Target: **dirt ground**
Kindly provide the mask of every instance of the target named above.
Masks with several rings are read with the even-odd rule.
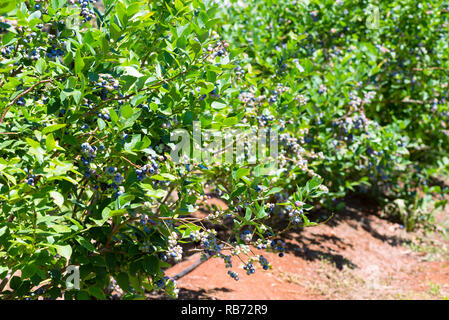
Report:
[[[262,299],[287,300],[310,299],[449,299],[449,238],[442,233],[405,232],[401,225],[381,219],[371,205],[356,199],[349,202],[343,212],[326,224],[289,233],[285,237],[287,252],[282,258],[276,254],[258,250],[253,251],[264,255],[272,265],[272,269],[265,271],[258,267],[253,275],[247,276],[239,260],[233,259],[233,270],[239,273],[240,280],[236,281],[230,278],[221,259],[210,259],[178,280],[180,291],[179,299],[240,299],[245,300]],[[199,260],[199,255],[194,255],[167,270],[167,275],[174,276]],[[437,217],[441,227],[449,231],[449,214],[448,210]]]
[[[264,255],[272,265],[272,269],[265,271],[256,266],[255,274],[248,276],[242,268],[243,264],[234,257],[232,270],[239,273],[239,282],[230,278],[221,259],[209,259],[178,280],[180,290],[179,299],[263,300],[307,300],[400,299],[414,299],[449,300],[449,209],[439,214],[437,221],[442,230],[446,230],[446,235],[440,232],[428,233],[419,232],[407,233],[400,224],[390,222],[379,217],[380,213],[369,203],[364,203],[359,199],[353,199],[347,204],[345,209],[327,223],[319,226],[289,232],[284,236],[287,252],[282,258],[275,253],[269,253],[262,250],[253,249],[254,253]],[[188,257],[183,261],[166,270],[166,275],[175,276],[201,259],[198,253]],[[148,299],[164,299],[158,293],[149,294]]]

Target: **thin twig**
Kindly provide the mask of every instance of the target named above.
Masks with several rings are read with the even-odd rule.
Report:
[[[50,78],[52,79],[48,79],[42,80],[36,83],[26,90],[21,93],[9,103],[5,110],[0,118],[0,123],[2,123],[5,116],[11,107],[13,105],[22,97],[33,90],[39,85],[44,83],[48,83],[54,81],[54,79]]]
[[[166,82],[169,82],[185,74],[188,70],[186,68],[186,70],[168,79],[164,79],[146,88],[143,88],[135,92],[122,97],[117,97],[108,99],[103,102],[96,107],[91,109],[87,112],[80,117],[84,118],[93,113],[99,110],[105,105],[112,101],[117,101],[126,100],[132,97],[138,93],[151,90],[156,89]]]
[[[136,168],[141,169],[141,167],[133,163],[129,160],[123,156],[121,156],[119,157],[126,161],[130,164]]]

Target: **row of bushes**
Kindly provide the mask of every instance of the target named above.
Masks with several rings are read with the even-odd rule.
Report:
[[[369,1],[231,1],[167,0],[137,1],[127,0],[95,2],[90,0],[12,1],[2,0],[0,27],[0,280],[0,290],[9,282],[10,290],[3,293],[6,298],[106,299],[116,296],[126,299],[141,299],[147,291],[160,290],[173,297],[177,296],[176,280],[166,277],[163,270],[181,259],[187,249],[223,259],[231,278],[239,279],[230,257],[239,255],[247,274],[272,267],[264,256],[252,253],[251,246],[284,254],[284,246],[278,235],[287,229],[316,225],[322,221],[310,221],[307,215],[317,205],[335,211],[342,207],[341,199],[348,193],[359,192],[376,197],[380,203],[397,206],[391,215],[398,215],[410,231],[418,221],[431,222],[433,216],[424,207],[430,198],[447,192],[434,179],[444,174],[448,161],[446,154],[448,138],[444,120],[449,116],[446,92],[448,63],[448,18],[446,1],[392,1],[381,4]],[[279,139],[278,169],[267,171],[268,163],[251,163],[251,145],[244,144],[244,161],[213,163],[206,161],[173,161],[175,143],[170,134],[181,128],[192,134],[195,123],[225,134],[234,129],[275,133]],[[67,291],[65,279],[70,266],[79,266],[81,288]],[[209,206],[206,201],[211,195],[225,201],[226,207]],[[194,215],[198,208],[209,213],[206,219]],[[270,155],[269,145],[260,154]],[[446,204],[439,199],[433,208]],[[217,234],[215,226],[227,230]]]

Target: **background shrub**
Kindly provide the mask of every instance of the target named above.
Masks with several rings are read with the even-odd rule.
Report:
[[[355,192],[374,197],[410,230],[421,223],[431,222],[433,216],[425,207],[436,195],[443,196],[446,191],[437,180],[448,168],[446,119],[449,113],[446,95],[448,62],[447,1],[395,1],[379,4],[373,1],[202,1],[192,0],[158,1],[106,0],[102,2],[53,0],[49,1],[1,1],[0,131],[0,278],[8,279],[19,269],[22,277],[12,277],[6,298],[24,298],[107,299],[118,293],[124,298],[143,298],[145,291],[160,290],[173,297],[177,297],[176,281],[165,276],[164,269],[181,260],[184,250],[195,248],[207,256],[222,258],[231,278],[239,279],[230,261],[232,254],[241,257],[248,274],[254,273],[256,264],[266,270],[271,267],[265,257],[252,254],[249,245],[283,254],[284,250],[279,234],[287,229],[317,225],[306,216],[315,207],[326,207],[331,213],[344,205],[338,199]],[[177,129],[191,130],[195,120],[204,128],[226,132],[235,127],[279,133],[279,168],[273,176],[261,173],[265,165],[248,162],[214,165],[206,161],[177,163],[171,157],[171,133]],[[82,286],[80,291],[65,291],[64,273],[68,265],[79,265]],[[211,195],[224,201],[227,207],[208,206],[205,201]],[[210,212],[206,219],[195,218],[192,214],[199,209]],[[432,205],[439,208],[446,203],[441,199]],[[379,11],[379,26],[373,14]],[[365,22],[373,18],[375,28]],[[221,226],[226,232],[216,233]],[[427,196],[418,196],[418,189]]]

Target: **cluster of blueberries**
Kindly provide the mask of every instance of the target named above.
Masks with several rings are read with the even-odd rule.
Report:
[[[39,59],[41,57],[40,54],[40,50],[38,49],[33,49],[29,55],[28,53],[28,58],[35,61]]]
[[[283,72],[286,71],[287,67],[288,67],[286,63],[284,63],[284,57],[281,57],[277,63],[278,71],[279,74],[285,73]],[[282,50],[280,47],[279,50]]]
[[[84,171],[84,176],[87,180],[88,179],[93,175],[95,174],[95,170],[93,170],[90,168],[86,168],[85,173]]]
[[[13,46],[15,45],[11,45],[0,49],[0,52],[3,57],[7,57],[8,56],[13,52],[15,47]]]
[[[96,156],[97,150],[103,151],[105,146],[101,145],[97,148],[96,146],[91,146],[86,142],[81,145],[81,150],[82,154],[81,161],[84,166],[88,167],[93,160]],[[119,173],[115,167],[104,167],[104,171],[108,174],[112,176],[114,181],[111,185],[108,185],[101,188],[104,189],[108,187],[113,187],[116,191],[115,196],[118,197],[123,193],[118,190],[118,186],[123,182],[124,178],[121,173]],[[87,179],[96,172],[90,169],[91,168],[87,168],[83,176]],[[93,188],[98,189],[98,185]]]
[[[403,137],[401,137],[398,142],[398,146],[401,147],[406,147],[407,143],[405,138]],[[449,114],[448,115],[449,117]]]
[[[112,76],[108,74],[100,74],[98,79],[94,84],[94,88],[97,89],[96,94],[99,95],[102,100],[107,100],[109,92],[114,90],[118,90],[119,88],[119,81],[117,80]]]
[[[181,246],[177,245],[178,246],[173,246],[169,247],[167,252],[171,258],[172,257],[175,261],[179,262],[180,260],[181,262],[183,250]]]
[[[209,97],[215,99],[221,98],[220,97],[220,95],[218,93],[218,88],[216,85],[213,90],[210,92],[209,93]],[[205,94],[202,95],[198,98],[202,101],[207,98],[207,95]],[[197,88],[197,92],[201,91],[200,90],[200,88]]]
[[[221,246],[217,244],[217,240],[214,234],[210,233],[206,236],[208,237],[203,237],[201,240],[201,246],[204,250],[209,256],[213,256],[221,252]]]
[[[266,212],[268,216],[269,217],[272,213],[275,207],[275,204],[273,203],[268,203],[266,206],[267,211]]]
[[[279,92],[278,90],[274,90],[270,96],[268,100],[270,104],[271,105],[277,102],[278,100]]]
[[[164,278],[160,279],[159,280],[155,282],[155,286],[160,289],[164,289],[166,285],[166,280],[167,282],[170,278],[168,276],[164,276]]]
[[[219,254],[222,248],[220,244],[219,246],[217,243],[216,235],[215,231],[213,231],[207,230],[209,231],[201,232],[197,231],[190,233],[190,237],[192,241],[200,241],[200,245],[204,250],[207,255],[212,256]],[[226,258],[225,261],[226,263]],[[229,262],[230,264],[230,259]]]
[[[232,266],[231,255],[223,255],[223,259],[225,263],[226,268],[231,268]]]
[[[164,262],[166,262],[168,259],[167,255],[165,253],[161,252],[158,254],[159,259]]]
[[[257,117],[257,121],[258,119],[259,126],[263,127],[268,126],[270,122],[274,120],[274,116],[270,115],[268,116],[264,115],[260,115],[258,116]]]
[[[93,160],[96,156],[97,148],[96,146],[90,146],[90,144],[86,142],[81,145],[81,150],[82,154],[81,161],[84,166],[88,166]]]
[[[93,19],[94,17],[95,19],[95,14],[94,10],[88,8],[89,2],[94,3],[92,2],[96,2],[96,0],[79,0],[79,4],[81,8],[80,16],[84,17],[83,18],[82,22],[84,23]]]
[[[7,23],[3,22],[1,22],[0,25],[0,34],[7,32],[7,29],[11,27],[11,25]]]
[[[218,88],[215,86],[214,88],[209,94],[210,97],[216,99],[220,98],[220,95],[218,93]]]
[[[289,218],[292,223],[295,224],[299,224],[301,221],[301,217],[303,213],[303,210],[301,209],[296,209],[298,208],[293,209],[289,207],[287,207],[288,213]]]
[[[122,183],[124,179],[121,173],[117,172],[117,168],[115,167],[105,167],[104,169],[108,175],[113,176],[114,183],[119,184],[121,184]]]
[[[269,266],[269,262],[268,261],[265,257],[261,255],[259,258],[259,262],[264,270],[268,270]]]
[[[375,151],[372,147],[368,145],[366,148],[366,154],[369,156],[377,155],[377,151]]]
[[[263,249],[267,249],[268,247],[268,242],[265,240],[263,240],[259,238],[256,242],[255,244],[256,248],[261,250]],[[269,232],[268,231],[269,235],[273,235],[271,234],[273,233]]]
[[[55,45],[52,45],[51,48],[48,49],[46,55],[50,58],[62,56],[65,54],[63,49],[58,48],[57,49]]]
[[[312,11],[311,13],[310,11],[310,15],[315,23],[316,22],[319,20],[319,16],[317,11]]]
[[[252,237],[250,230],[245,230],[240,236],[241,239],[247,243],[249,243],[251,241]]]
[[[24,171],[28,176],[26,179],[27,184],[29,184],[29,185],[34,187],[36,183],[36,175],[32,174],[28,174],[30,173],[28,169],[26,168],[23,169]]]
[[[232,278],[236,280],[237,282],[239,279],[239,277],[237,273],[232,271],[233,270],[228,270],[228,273],[231,277]]]
[[[285,147],[286,150],[296,152],[300,147],[300,141],[298,138],[294,137],[289,133],[282,133],[280,137],[280,144]]]
[[[91,100],[85,99],[84,102],[83,106],[87,107],[87,108],[91,109],[95,106],[93,106],[93,102]]]
[[[327,87],[326,87],[322,84],[321,84],[318,90],[318,93],[321,94],[326,94],[327,92]]]
[[[391,175],[386,174],[385,171],[385,166],[381,163],[377,165],[376,165],[371,162],[369,162],[367,168],[369,169],[367,170],[375,169],[374,171],[376,174],[376,176],[373,172],[369,174],[369,177],[374,180],[377,180],[377,176],[378,178],[380,175],[380,179],[383,181],[389,180],[390,176]]]
[[[155,226],[157,223],[153,220],[149,218],[146,214],[142,214],[142,215],[140,218],[140,223],[143,227],[145,232],[148,234],[151,232],[151,229],[148,228],[148,225]],[[166,261],[162,259],[162,258],[160,259],[164,261]],[[167,257],[164,254],[165,258]]]
[[[250,275],[255,273],[255,269],[252,263],[248,263],[244,266],[244,270],[246,270],[247,275]]]
[[[27,35],[22,39],[23,43],[28,43],[32,42],[33,38],[37,36],[36,32],[31,32],[31,33]]]
[[[25,101],[23,97],[20,97],[16,102],[17,105],[19,106],[23,106],[25,105]]]
[[[366,133],[368,125],[368,119],[362,115],[354,118],[349,118],[343,119],[339,121],[332,121],[331,125],[332,125],[333,129],[337,131],[339,135],[337,139],[347,141],[348,143],[352,143],[354,136],[353,130],[360,130]]]
[[[96,112],[96,113],[98,117],[98,118],[102,119],[106,121],[110,121],[111,120],[110,115],[108,110],[104,110],[100,112]]]
[[[236,77],[238,78],[242,78],[244,76],[245,72],[241,66],[240,65],[236,65],[238,66],[234,69]]]
[[[213,46],[212,44],[208,46],[207,51],[210,52],[210,56],[213,58],[218,57],[216,56],[220,57],[226,54],[229,44],[225,41],[218,40]]]
[[[149,162],[149,163],[141,167],[141,169],[137,169],[135,170],[138,180],[141,181],[148,175],[157,174],[159,167],[159,165],[154,157],[150,157]]]
[[[280,252],[279,253],[279,257],[283,257],[284,256],[285,248],[285,244],[282,240],[278,240],[277,242],[274,240],[272,240],[270,244],[270,248],[271,246],[272,250]]]

